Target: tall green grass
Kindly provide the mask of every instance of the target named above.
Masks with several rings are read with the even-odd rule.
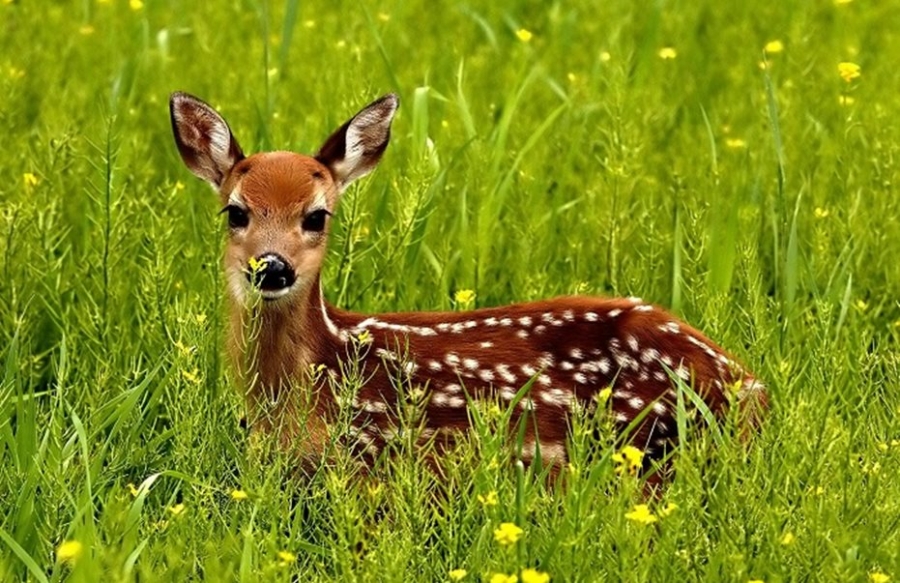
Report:
[[[726,4],[709,2],[433,3],[412,2],[310,3],[255,0],[199,4],[164,0],[0,3],[0,123],[5,141],[0,188],[0,579],[41,581],[156,580],[447,580],[457,568],[472,582],[533,567],[559,581],[810,580],[877,581],[880,574],[900,579],[900,395],[900,263],[898,95],[900,79],[894,72],[900,14],[896,2]],[[748,443],[699,432],[677,453],[677,477],[659,499],[645,500],[639,480],[618,470],[605,416],[575,425],[565,487],[552,489],[538,467],[524,472],[508,458],[501,410],[478,410],[472,439],[448,459],[442,476],[428,471],[406,443],[366,481],[340,455],[306,480],[241,430],[242,403],[223,358],[222,230],[213,194],[182,168],[170,135],[166,100],[173,89],[193,92],[221,109],[247,152],[278,147],[311,152],[345,119],[374,97],[395,90],[402,100],[391,146],[378,171],[344,195],[323,277],[327,296],[343,307],[366,311],[453,309],[456,290],[472,289],[478,307],[569,293],[637,295],[671,308],[737,354],[769,387],[773,407],[759,436]],[[506,521],[523,528],[521,540],[504,548],[493,534]],[[861,64],[862,76],[847,83],[837,73],[842,60]],[[659,519],[650,525],[626,517],[643,502]],[[784,51],[762,53],[771,40],[782,40]],[[594,428],[606,437],[592,456]]]

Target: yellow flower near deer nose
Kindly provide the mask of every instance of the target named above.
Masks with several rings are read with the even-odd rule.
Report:
[[[658,518],[650,511],[648,505],[644,504],[640,504],[635,506],[631,512],[625,514],[626,519],[643,524],[651,524],[657,522]]]

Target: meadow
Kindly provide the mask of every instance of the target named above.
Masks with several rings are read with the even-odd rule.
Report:
[[[0,120],[4,153],[0,178],[0,575],[3,581],[548,581],[900,581],[900,199],[900,78],[894,69],[900,49],[900,3],[869,0],[754,2],[512,2],[339,1],[1,0],[0,5]],[[336,219],[323,279],[326,296],[338,306],[361,311],[448,310],[571,294],[639,296],[674,311],[736,354],[769,388],[771,409],[759,434],[747,444],[712,426],[679,447],[675,479],[658,499],[643,497],[640,479],[621,469],[611,435],[603,456],[588,458],[584,432],[575,428],[565,487],[557,488],[508,460],[497,419],[488,417],[437,477],[403,446],[378,469],[379,480],[356,480],[351,462],[339,457],[304,480],[240,428],[243,406],[223,352],[225,294],[220,258],[226,230],[214,194],[183,167],[173,143],[166,102],[174,90],[191,91],[220,109],[247,152],[278,148],[310,152],[362,105],[392,90],[402,98],[390,146],[378,170],[348,190]]]

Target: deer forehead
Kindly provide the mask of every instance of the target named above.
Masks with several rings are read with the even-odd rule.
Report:
[[[310,209],[314,202],[321,207],[323,203],[330,208],[336,198],[336,186],[329,170],[314,158],[297,153],[277,151],[255,154],[239,162],[234,168],[222,189],[223,199],[240,203],[255,211],[260,211],[266,214],[290,214]]]

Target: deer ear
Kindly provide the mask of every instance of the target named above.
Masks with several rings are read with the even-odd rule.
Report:
[[[353,181],[369,173],[376,166],[388,144],[392,119],[399,105],[398,97],[394,94],[388,94],[367,106],[363,109],[331,135],[316,155],[316,159],[329,168],[341,192]]]
[[[234,165],[245,157],[226,122],[213,108],[201,100],[186,93],[176,92],[170,97],[170,113],[175,141],[184,163],[195,175],[207,181],[218,190]]]

